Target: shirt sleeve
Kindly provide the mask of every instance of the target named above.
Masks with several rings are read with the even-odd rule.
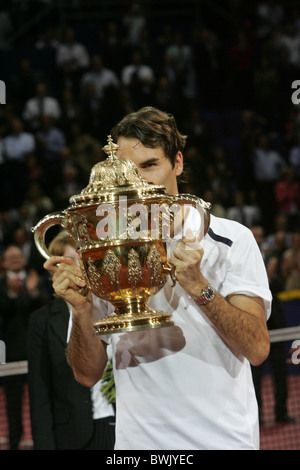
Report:
[[[272,298],[265,266],[263,259],[253,235],[249,229],[245,229],[236,237],[228,254],[227,263],[227,269],[225,278],[219,293],[225,297],[232,294],[240,294],[259,297],[263,299],[265,304],[266,318],[269,318],[271,311],[271,306]]]

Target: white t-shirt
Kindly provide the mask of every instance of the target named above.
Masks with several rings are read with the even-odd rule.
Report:
[[[116,449],[131,450],[149,449],[153,450],[258,449],[259,443],[258,410],[249,361],[242,357],[236,357],[223,342],[207,318],[178,283],[173,289],[169,280],[164,288],[148,301],[150,307],[172,313],[175,325],[170,327],[103,336],[103,340],[110,341],[112,348],[117,397],[116,428]],[[210,228],[203,241],[204,254],[201,264],[201,272],[223,297],[233,293],[240,293],[264,298],[267,318],[270,313],[271,299],[265,267],[255,240],[250,230],[236,222],[211,216]]]

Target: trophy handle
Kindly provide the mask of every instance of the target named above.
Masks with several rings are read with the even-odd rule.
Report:
[[[163,265],[163,270],[168,273],[169,273],[172,281],[173,282],[171,287],[174,287],[177,281],[176,277],[175,268],[176,270],[175,266],[169,263],[165,264],[167,265]]]
[[[210,222],[210,215],[209,211],[211,208],[211,204],[207,202],[196,196],[189,194],[182,193],[178,195],[170,198],[172,204],[177,204],[182,205],[189,204],[195,206],[200,214],[201,220],[201,224],[199,229],[195,237],[198,238],[200,237],[202,239],[208,231]]]
[[[60,225],[69,232],[71,232],[72,226],[71,217],[64,211],[59,212],[55,212],[47,215],[38,222],[35,226],[30,229],[34,234],[34,240],[37,248],[41,255],[46,259],[48,259],[52,256],[47,247],[45,241],[45,234],[49,228],[55,225]]]

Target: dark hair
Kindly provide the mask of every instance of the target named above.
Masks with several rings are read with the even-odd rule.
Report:
[[[156,108],[148,106],[142,108],[136,112],[133,112],[124,117],[110,132],[115,143],[120,136],[127,138],[137,138],[145,147],[152,148],[161,147],[174,168],[177,151],[183,152],[186,142],[187,136],[183,135],[178,131],[175,119],[172,115],[164,112]]]

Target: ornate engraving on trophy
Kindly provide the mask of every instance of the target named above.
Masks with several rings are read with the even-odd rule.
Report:
[[[111,286],[114,286],[115,289],[118,289],[120,284],[120,272],[122,264],[118,258],[110,248],[106,252],[102,262],[101,273],[108,276]]]
[[[76,214],[73,218],[73,223],[75,224],[77,235],[77,240],[80,245],[80,246],[84,246],[85,244],[89,242],[88,225],[88,221],[86,217],[82,215],[83,216],[76,216]]]
[[[129,253],[128,256],[128,268],[127,277],[129,282],[132,287],[136,287],[143,279],[143,273],[138,253],[132,248]]]
[[[98,284],[101,278],[101,274],[97,269],[95,265],[94,261],[89,255],[87,262],[88,268],[88,272],[91,282],[96,284],[94,285],[97,285]]]
[[[148,253],[146,264],[149,270],[150,274],[149,283],[151,287],[156,284],[157,284],[157,279],[161,279],[162,275],[163,267],[161,256],[158,251],[155,245],[154,245],[150,248],[149,255]],[[162,279],[162,283],[164,283],[164,279]]]

